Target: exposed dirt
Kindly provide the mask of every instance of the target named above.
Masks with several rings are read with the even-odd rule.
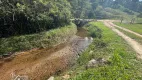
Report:
[[[133,31],[130,30],[123,27],[118,26],[114,24],[111,22],[109,22],[109,24],[118,28],[128,32],[136,35],[137,36],[141,37],[142,39],[142,35]]]
[[[103,20],[102,23],[103,21],[105,25],[110,28],[120,36],[134,49],[136,51],[137,55],[138,58],[142,59],[142,44],[141,46],[138,42],[131,38],[126,35],[117,29],[116,29],[114,24],[112,22],[114,21],[108,20]],[[118,25],[117,27],[119,27]],[[128,31],[128,30],[127,29],[127,31]],[[130,32],[131,32],[131,31],[130,30]],[[135,34],[136,34],[136,33],[135,32]]]
[[[92,41],[86,37],[87,38],[83,38],[76,36],[72,37],[67,43],[61,44],[57,46],[51,48],[43,49],[35,49],[28,51],[16,53],[17,54],[14,58],[5,60],[0,60],[0,80],[11,80],[13,78],[12,75],[28,76],[30,80],[39,80],[47,78],[56,73],[57,74],[59,74],[65,69],[69,66],[71,66],[75,60],[80,54],[83,50],[85,50]]]

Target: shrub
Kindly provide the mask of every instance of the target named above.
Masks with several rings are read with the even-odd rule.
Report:
[[[102,48],[107,46],[106,42],[105,42],[101,39],[95,39],[93,43],[94,44],[96,48]]]
[[[86,26],[90,36],[94,38],[101,38],[102,37],[102,33],[101,29],[98,28],[98,27],[91,24],[86,24],[88,25],[84,25]],[[87,26],[88,26],[88,27],[87,28]]]

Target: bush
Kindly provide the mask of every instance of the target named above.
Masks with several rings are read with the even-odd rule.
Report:
[[[105,42],[101,39],[95,39],[93,43],[94,44],[96,48],[102,48],[107,46],[107,43]]]
[[[102,37],[102,33],[101,29],[98,28],[98,27],[91,24],[88,24],[84,26],[88,26],[87,29],[89,33],[90,36],[94,38],[101,38]]]

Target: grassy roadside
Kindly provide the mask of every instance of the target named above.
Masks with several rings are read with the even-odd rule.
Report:
[[[14,52],[18,51],[29,50],[35,48],[47,48],[64,42],[71,37],[76,34],[77,30],[76,25],[72,23],[70,25],[66,26],[56,29],[51,30],[46,32],[40,32],[42,33],[28,35],[16,36],[8,38],[4,38],[0,39],[0,55],[9,53],[10,52]]]
[[[142,35],[142,24],[131,24],[127,23],[129,24],[124,23],[126,24],[121,24],[116,22],[115,24],[117,25],[128,29],[138,33]]]
[[[122,32],[126,35],[135,40],[141,44],[142,44],[142,38],[138,36],[135,35],[135,34],[127,32],[127,31],[120,29],[116,27],[116,28]]]
[[[72,80],[137,80],[135,79],[141,80],[141,70],[142,72],[141,63],[142,63],[141,61],[136,59],[136,54],[130,46],[120,37],[116,34],[110,29],[104,26],[104,24],[100,22],[92,22],[88,24],[87,25],[86,27],[85,25],[85,29],[89,30],[87,31],[89,32],[93,30],[94,30],[94,32],[98,30],[94,29],[95,28],[97,27],[97,29],[99,28],[102,32],[101,37],[94,37],[94,41],[93,42],[90,46],[79,58],[74,68],[71,69],[67,72],[63,74],[69,74],[71,78],[69,79]],[[97,59],[99,58],[103,58],[109,61],[111,63],[109,64],[102,65],[91,69],[86,70],[85,67],[86,64],[92,59]],[[60,77],[57,77],[57,80],[60,80]]]

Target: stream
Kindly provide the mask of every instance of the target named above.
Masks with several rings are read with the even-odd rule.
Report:
[[[0,62],[0,79],[4,80],[8,80],[17,78],[17,76],[23,79],[23,78],[27,78],[31,80],[37,80],[46,79],[53,75],[57,75],[61,73],[65,70],[71,67],[73,64],[85,49],[90,45],[93,40],[91,37],[88,37],[87,32],[87,31],[82,28],[78,28],[78,33],[73,37],[65,43],[59,45],[51,48],[39,49],[35,49],[28,51],[23,52],[19,52],[13,59],[4,60],[3,62]]]

